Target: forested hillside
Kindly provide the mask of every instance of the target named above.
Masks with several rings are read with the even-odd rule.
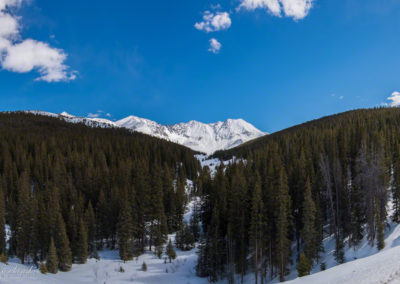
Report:
[[[253,273],[260,282],[277,277],[284,281],[293,260],[297,258],[297,270],[300,276],[309,274],[312,265],[320,265],[323,270],[325,264],[318,262],[324,236],[333,235],[336,241],[335,256],[337,263],[345,263],[344,242],[355,248],[366,235],[371,246],[384,247],[384,233],[386,226],[388,200],[393,197],[393,220],[400,222],[400,110],[396,107],[353,111],[320,119],[251,141],[236,148],[215,155],[224,159],[229,159],[234,156],[244,159],[225,167],[219,167],[213,179],[206,171],[201,174],[200,181],[204,201],[202,215],[204,234],[201,241],[197,274],[208,277],[212,282],[225,277],[232,284],[236,272],[242,277],[247,273]]]
[[[24,113],[0,113],[0,253],[2,261],[7,257],[17,256],[22,262],[29,261],[36,263],[46,260],[47,270],[54,273],[58,270],[68,271],[73,263],[84,263],[88,256],[96,257],[98,249],[105,247],[119,248],[121,259],[128,260],[142,253],[147,246],[154,247],[164,244],[168,233],[173,232],[180,228],[186,202],[185,186],[186,178],[195,180],[200,167],[191,150],[182,146],[159,139],[121,129],[112,129],[90,128],[83,125],[67,123],[56,118]],[[5,237],[5,223],[10,227],[11,237],[6,248]]]
[[[367,241],[380,250],[384,248],[388,217],[400,223],[400,108],[382,108],[347,112],[313,121],[263,137],[215,155],[225,160],[237,157],[232,164],[222,163],[212,174],[208,167],[201,168],[192,150],[163,140],[122,129],[91,128],[80,124],[72,124],[55,118],[23,113],[0,113],[0,228],[9,227],[12,239],[5,243],[5,230],[0,229],[0,260],[17,256],[22,262],[34,262],[52,272],[69,270],[72,263],[84,263],[88,257],[96,257],[98,250],[105,248],[117,249],[123,262],[130,260],[146,251],[161,255],[164,248],[168,257],[174,255],[174,245],[180,252],[193,249],[196,240],[198,247],[197,275],[213,282],[223,279],[231,283],[243,280],[251,273],[259,284],[274,279],[286,280],[290,271],[296,268],[299,276],[308,275],[313,267],[324,270],[326,265],[322,259],[324,238],[334,237],[335,260],[339,264],[347,261],[345,248],[356,248]],[[197,203],[192,203],[189,225],[182,221],[187,203],[186,178],[193,181]],[[168,241],[167,234],[176,232],[173,244]],[[388,205],[390,200],[393,208],[389,217]]]

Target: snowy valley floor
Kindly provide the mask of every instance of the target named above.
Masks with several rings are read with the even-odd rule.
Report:
[[[153,252],[148,252],[142,255],[137,259],[124,263],[120,260],[118,250],[104,250],[99,252],[100,260],[90,259],[83,265],[74,264],[70,272],[59,272],[55,274],[42,274],[30,265],[22,265],[15,259],[10,260],[8,265],[0,264],[0,284],[81,284],[85,283],[106,284],[134,283],[163,284],[202,284],[208,283],[207,278],[197,278],[195,268],[197,261],[197,248],[186,252],[176,249],[177,257],[172,263],[164,263],[164,258],[158,259]],[[335,241],[332,237],[327,237],[324,241],[325,252],[321,256],[321,261],[326,264],[327,270],[320,272],[319,264],[315,265],[310,276],[297,279],[297,272],[294,265],[288,278],[288,283],[299,284],[376,284],[389,284],[400,283],[400,225],[391,222],[385,233],[385,248],[380,252],[374,247],[369,246],[366,239],[363,239],[356,250],[346,247],[345,252],[346,263],[341,265],[336,264],[333,256]],[[205,165],[209,165],[214,172],[219,163],[218,159],[208,160],[203,156],[198,156],[199,160]],[[188,204],[184,220],[189,221],[195,203],[193,200]],[[250,272],[245,278],[245,283],[254,283],[254,275]],[[143,262],[147,263],[147,271],[142,271]],[[265,283],[278,283],[277,278]],[[188,181],[187,189],[191,188],[192,182]],[[175,235],[168,236],[174,241]],[[125,272],[120,272],[121,266]],[[224,280],[219,283],[226,283]]]
[[[132,261],[124,263],[119,260],[118,251],[107,250],[100,252],[101,260],[89,259],[87,263],[82,265],[74,264],[70,272],[60,272],[56,274],[42,274],[36,269],[30,269],[30,265],[22,265],[14,261],[8,265],[0,264],[0,284],[55,284],[59,283],[66,284],[97,283],[103,284],[126,283],[142,283],[193,284],[208,283],[207,279],[196,277],[195,272],[195,267],[197,259],[196,249],[186,252],[177,250],[177,259],[172,263],[164,263],[164,259],[158,259],[153,253],[149,252]],[[319,273],[319,266],[315,267],[311,276],[294,279],[296,274],[294,269],[289,277],[293,280],[286,283],[301,284],[351,284],[364,283],[368,284],[377,283],[400,283],[400,225],[393,225],[386,235],[386,246],[384,250],[378,253],[376,249],[368,246],[364,240],[358,250],[346,249],[346,257],[347,263],[336,266],[333,260],[332,239],[325,240],[326,253],[323,257],[330,269]],[[249,274],[245,279],[245,283],[254,283],[253,275]],[[140,269],[144,260],[149,270],[145,272]],[[118,272],[122,266],[125,272]],[[277,283],[276,279],[270,283]]]
[[[158,259],[152,252],[148,252],[136,259],[125,263],[119,260],[118,251],[105,250],[99,253],[101,260],[89,259],[87,263],[82,265],[74,264],[71,271],[43,275],[36,268],[31,269],[31,265],[21,265],[15,260],[11,260],[8,266],[0,263],[0,284],[55,284],[59,283],[66,284],[95,283],[105,284],[124,283],[142,283],[193,284],[208,283],[207,279],[197,277],[195,273],[195,267],[197,260],[196,248],[186,252],[177,250],[177,259],[171,263],[164,263],[164,259]],[[319,265],[314,266],[312,275],[298,279],[294,268],[288,278],[293,280],[286,283],[301,284],[324,284],[391,283],[400,283],[400,225],[392,224],[387,232],[385,241],[386,247],[379,253],[376,248],[371,248],[364,239],[357,250],[347,248],[345,253],[347,263],[336,266],[333,256],[334,239],[328,238],[324,241],[326,253],[321,257],[328,267],[327,271],[319,272]],[[245,279],[245,283],[254,283],[253,275],[249,274]],[[148,269],[145,273],[141,269],[144,260]],[[119,272],[121,266],[126,272]],[[192,212],[188,210],[186,218]],[[271,283],[278,283],[275,278]],[[169,235],[172,240],[174,235]]]

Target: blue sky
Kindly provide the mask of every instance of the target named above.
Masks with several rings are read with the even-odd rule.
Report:
[[[18,30],[8,38],[10,45],[1,52],[0,91],[0,110],[40,109],[55,112],[66,111],[75,115],[85,115],[101,110],[116,119],[132,114],[166,124],[198,120],[204,122],[212,122],[229,118],[242,118],[264,131],[273,132],[311,119],[352,109],[381,105],[393,93],[395,104],[400,94],[400,75],[400,1],[394,0],[287,0],[296,7],[297,1],[311,4],[310,10],[290,12],[279,1],[280,15],[276,14],[265,4],[276,0],[189,1],[163,0],[139,1],[35,0],[31,1],[0,0],[0,18],[9,15],[18,21]],[[214,16],[222,15],[216,25],[202,17],[206,11]],[[212,38],[222,45],[214,54],[209,45]],[[237,9],[242,4],[261,4],[258,9],[245,8]],[[15,4],[1,10],[6,2]],[[222,16],[227,12],[229,23]]]

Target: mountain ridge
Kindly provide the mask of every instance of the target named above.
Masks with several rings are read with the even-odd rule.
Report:
[[[59,114],[42,111],[30,110],[25,112],[27,112],[39,115],[44,115],[59,118],[72,123],[83,123],[88,126],[93,127],[114,128],[123,128],[149,135],[183,145],[193,150],[208,154],[208,155],[220,150],[230,149],[251,140],[269,134],[259,130],[251,124],[242,119],[229,119],[208,124],[193,120],[183,124],[183,122],[171,125],[163,125],[154,121],[132,115],[116,121],[100,118],[78,117],[65,112]]]

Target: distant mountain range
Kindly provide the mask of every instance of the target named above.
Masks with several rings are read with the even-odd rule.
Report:
[[[65,112],[58,114],[41,111],[27,111],[36,114],[57,117],[71,123],[83,123],[92,127],[118,127],[125,128],[160,138],[186,146],[196,151],[202,152],[207,154],[211,154],[218,150],[230,149],[243,143],[267,134],[259,130],[249,123],[241,119],[228,119],[223,122],[218,122],[207,124],[196,121],[190,121],[187,123],[181,123],[173,125],[163,125],[150,120],[138,117],[132,115],[114,122],[103,118],[95,118],[79,117],[71,115]]]

